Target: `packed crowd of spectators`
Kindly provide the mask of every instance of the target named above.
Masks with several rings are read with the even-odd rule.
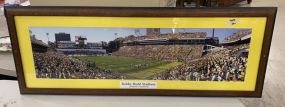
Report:
[[[218,51],[211,53],[208,54],[200,58],[193,60],[186,61],[182,64],[174,68],[162,73],[156,74],[153,79],[158,80],[180,80],[201,81],[244,81],[246,72],[247,61],[247,57],[240,56],[236,55],[237,52],[244,49],[248,49],[249,48],[249,44],[243,44],[245,45],[240,45],[236,46],[226,47]]]
[[[36,77],[39,78],[51,78],[70,79],[111,79],[120,78],[120,76],[116,74],[114,74],[109,70],[101,69],[96,66],[96,64],[88,61],[84,61],[71,57],[65,55],[57,52],[51,51],[47,51],[49,52],[41,53],[34,53],[34,57],[36,73]]]
[[[239,40],[239,39],[248,35],[252,33],[252,31],[250,30],[242,30],[240,31],[239,31],[230,36],[226,37],[225,40],[228,41],[234,41]]]
[[[139,46],[127,46],[121,47],[119,51],[112,53],[112,55],[117,56],[131,57],[138,58],[148,59],[155,60],[171,60],[182,61],[188,59],[200,58],[202,55],[203,45],[146,45],[142,46],[138,45]]]
[[[193,32],[189,33],[176,33],[172,34],[174,33],[160,34],[155,34],[151,35],[137,36],[131,35],[124,38],[124,42],[131,42],[136,41],[151,40],[155,39],[157,40],[164,39],[162,40],[177,39],[182,39],[197,38],[206,38],[207,33],[205,32]]]

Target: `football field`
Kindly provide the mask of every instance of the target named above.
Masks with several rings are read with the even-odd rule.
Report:
[[[76,58],[80,59],[81,60],[87,60],[95,63],[99,68],[104,69],[111,70],[112,72],[121,74],[125,76],[127,80],[128,79],[152,79],[153,75],[154,75],[157,73],[159,73],[167,71],[167,70],[176,66],[180,64],[179,62],[169,61],[148,60],[133,58],[127,57],[111,56],[77,56]]]

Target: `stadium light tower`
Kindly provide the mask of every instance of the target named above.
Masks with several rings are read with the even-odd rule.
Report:
[[[176,30],[175,28],[172,28],[172,32],[173,34],[177,31]]]
[[[49,43],[49,33],[46,33],[46,35]]]
[[[213,28],[212,34],[212,38],[214,38],[215,34],[215,28]]]
[[[114,33],[115,37],[115,41],[117,38],[118,33]],[[117,49],[118,48],[117,45],[116,40],[115,42],[115,48]]]
[[[115,39],[117,39],[118,33],[114,33],[115,37]]]

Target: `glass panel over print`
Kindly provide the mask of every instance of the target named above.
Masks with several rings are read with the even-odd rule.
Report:
[[[36,78],[65,79],[125,79],[148,80],[174,80],[197,81],[244,81],[246,73],[248,55],[252,29],[226,28],[105,28],[63,27],[30,27],[30,34],[33,51],[36,74]]]

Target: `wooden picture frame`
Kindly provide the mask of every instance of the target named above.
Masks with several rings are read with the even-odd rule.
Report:
[[[228,8],[157,8],[105,7],[35,7],[5,7],[5,15],[7,19],[11,40],[20,89],[21,94],[66,94],[95,95],[126,95],[165,96],[198,96],[221,97],[261,97],[271,42],[277,8],[275,7],[250,7],[236,8],[232,7]],[[31,34],[31,27],[36,26],[63,26],[76,27],[81,26],[89,27],[90,23],[99,24],[104,27],[133,26],[141,28],[153,28],[163,26],[182,28],[192,25],[197,29],[203,25],[209,25],[209,28],[225,28],[247,28],[255,23],[258,28],[252,27],[252,36],[250,46],[255,48],[250,48],[249,57],[256,57],[249,59],[254,64],[250,64],[251,68],[246,68],[246,72],[256,72],[245,75],[250,75],[257,78],[247,78],[245,85],[241,82],[220,82],[224,85],[219,85],[219,82],[195,82],[166,80],[101,80],[103,79],[96,80],[68,79],[64,80],[60,79],[36,78],[36,74],[30,72],[36,70],[31,65],[35,67],[33,62],[26,63],[32,60],[33,56],[32,47],[30,43],[29,33]],[[150,84],[154,83],[155,87],[140,87],[134,88],[126,87],[122,87],[123,82],[129,83]],[[230,88],[236,87],[231,84],[236,84],[238,88]],[[201,24],[194,24],[202,20]],[[244,86],[250,87],[243,90]],[[255,55],[251,55],[251,51],[254,52]],[[184,24],[188,22],[192,24]],[[97,80],[99,84],[95,84]],[[204,89],[201,85],[204,84]],[[58,23],[52,25],[54,22]],[[111,19],[112,23],[109,23]],[[131,24],[129,21],[133,21]],[[197,87],[202,87],[198,89]]]

